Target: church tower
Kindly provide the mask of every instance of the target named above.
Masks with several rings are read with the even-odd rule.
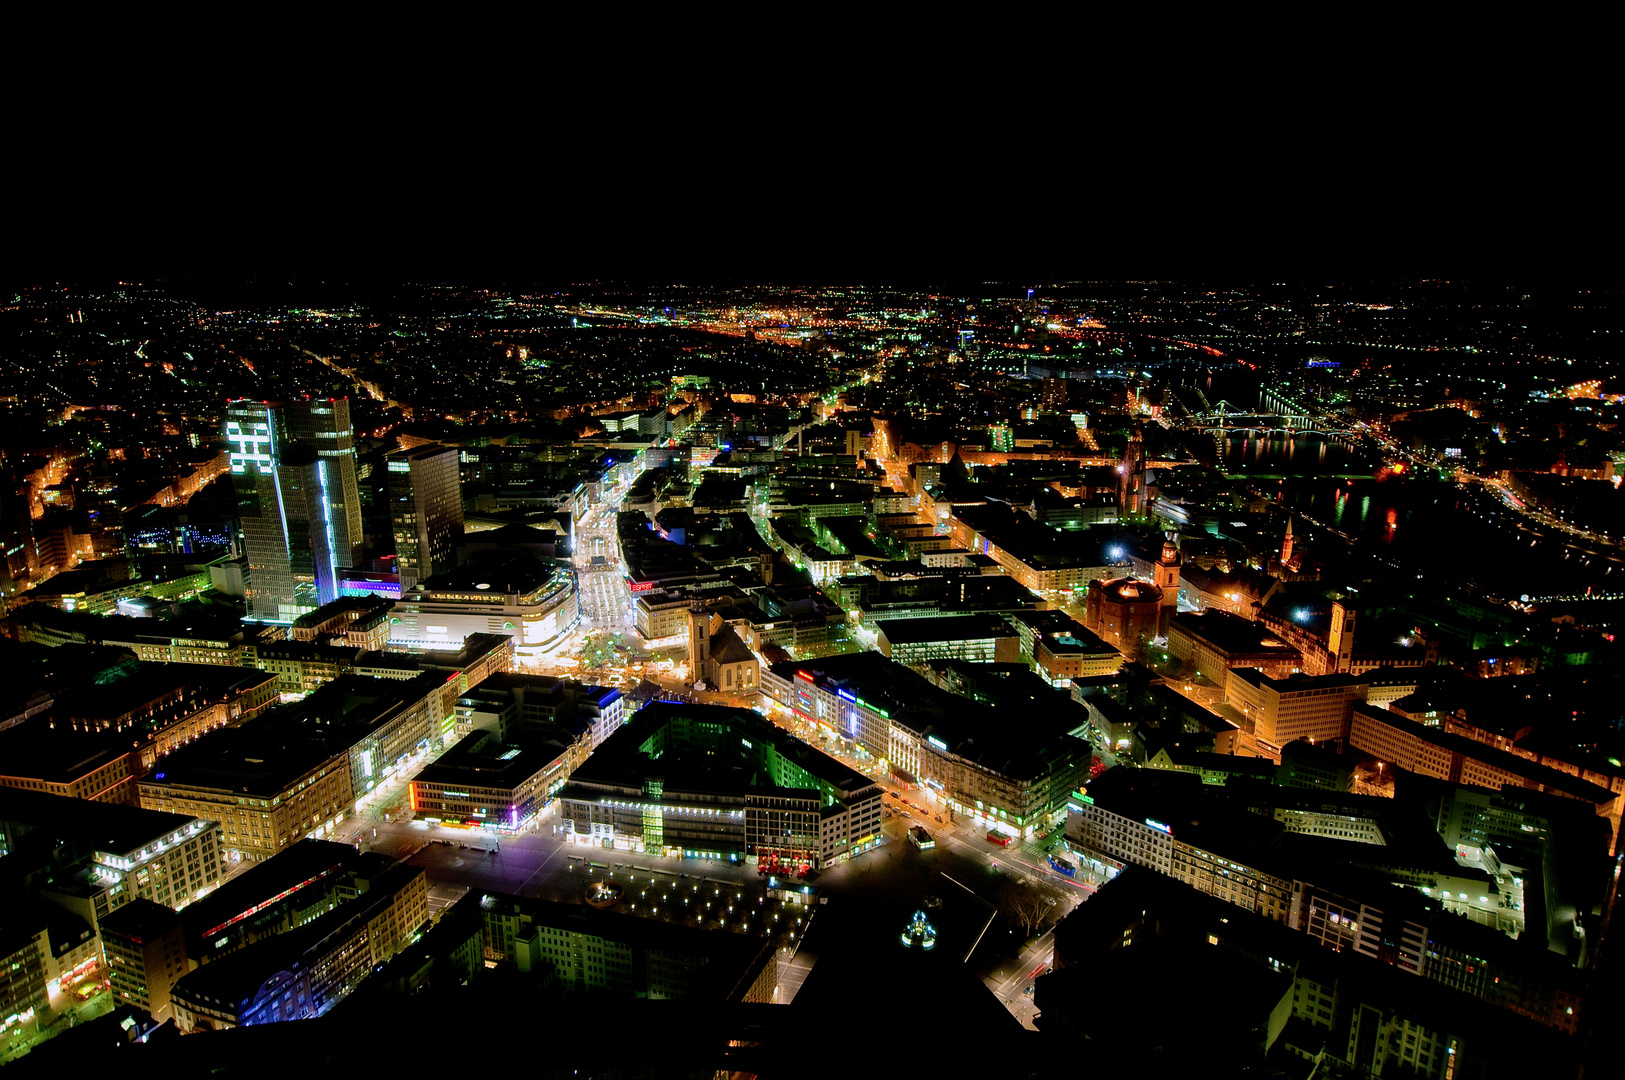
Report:
[[[1132,428],[1123,460],[1119,467],[1120,479],[1119,509],[1124,515],[1143,514],[1144,464],[1143,431],[1140,423],[1137,419]]]
[[[1330,673],[1346,674],[1351,673],[1356,611],[1340,600],[1333,603],[1327,649]]]
[[[694,684],[706,680],[710,649],[710,634],[711,614],[697,598],[691,602],[688,614],[688,632],[690,683]]]
[[[1177,611],[1180,576],[1179,562],[1180,558],[1175,535],[1165,539],[1161,554],[1154,568],[1154,582],[1162,592],[1161,607],[1159,614],[1159,636],[1166,636],[1170,619]]]
[[[1289,564],[1292,556],[1293,546],[1292,519],[1289,513],[1288,521],[1280,553],[1280,564],[1284,567]]]

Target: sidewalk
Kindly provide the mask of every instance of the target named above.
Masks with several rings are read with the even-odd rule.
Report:
[[[105,989],[88,1002],[78,1003],[63,1009],[50,1019],[42,1023],[40,1030],[25,1036],[15,1032],[0,1037],[0,1065],[7,1064],[27,1055],[33,1048],[78,1025],[105,1015],[114,1009],[115,1000],[111,991]]]

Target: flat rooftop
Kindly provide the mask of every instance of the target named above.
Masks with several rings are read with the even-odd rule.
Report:
[[[1294,673],[1284,678],[1273,678],[1256,668],[1238,668],[1233,670],[1233,676],[1257,687],[1270,689],[1278,693],[1303,692],[1368,685],[1369,681],[1365,677],[1345,674],[1333,674],[1312,676],[1301,673]]]
[[[492,553],[475,559],[463,565],[434,575],[420,582],[416,588],[431,595],[438,593],[456,593],[461,594],[490,593],[493,603],[500,603],[503,593],[527,594],[543,586],[564,571],[562,567],[526,553],[499,555]]]
[[[789,735],[751,710],[730,707],[654,701],[604,741],[571,777],[570,784],[589,783],[641,786],[647,776],[665,771],[658,763],[664,749],[653,754],[644,749],[652,740],[669,738],[666,728],[676,723],[697,731],[693,739],[706,739],[709,730],[719,732],[718,743],[739,745],[742,760],[744,749],[772,748],[782,760],[797,767],[834,790],[850,795],[872,786],[874,782],[828,754]],[[771,769],[757,762],[741,760],[739,769],[726,767],[719,761],[717,768],[695,769],[690,762],[672,767],[667,788],[686,786],[721,792],[739,789],[754,792],[776,789]]]
[[[906,666],[875,652],[867,651],[806,660],[775,663],[769,669],[781,679],[811,681],[837,693],[846,692],[924,737],[935,737],[955,754],[988,769],[1012,777],[1038,777],[1050,772],[1056,760],[1072,754],[1088,761],[1088,745],[1068,734],[1071,724],[1063,711],[1024,710],[1017,714],[944,690]]]
[[[559,746],[518,736],[502,744],[488,731],[474,731],[413,777],[413,783],[448,784],[472,787],[514,789],[560,756]]]
[[[97,732],[81,732],[48,726],[44,716],[36,716],[29,721],[0,733],[0,775],[56,783],[70,783],[131,753],[131,739],[126,735]]]
[[[0,790],[0,821],[46,831],[80,843],[91,849],[122,855],[137,850],[170,834],[184,829],[197,818],[129,806],[63,797],[42,793],[5,788]]]
[[[876,621],[876,628],[893,645],[978,640],[990,638],[1017,637],[1017,631],[1004,619],[995,615],[966,615],[918,618],[884,619]]]
[[[302,774],[327,760],[344,754],[368,732],[422,700],[444,677],[434,672],[426,672],[408,681],[349,674],[328,682],[301,702],[278,706],[239,726],[218,729],[168,755],[149,776],[155,782],[265,796],[276,793]]]
[[[1204,614],[1181,613],[1170,620],[1170,635],[1176,630],[1206,643],[1219,652],[1229,655],[1251,655],[1288,657],[1298,655],[1297,650],[1279,639],[1262,624],[1221,612],[1211,612]]]
[[[192,936],[201,937],[217,931],[275,897],[290,893],[348,868],[358,860],[359,854],[352,845],[304,838],[263,863],[256,864],[203,898],[187,906],[181,914]]]

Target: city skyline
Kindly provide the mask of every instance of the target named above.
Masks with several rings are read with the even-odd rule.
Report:
[[[1158,1076],[1608,1075],[1625,1057],[1611,1024],[1623,988],[1611,943],[1625,805],[1625,363],[1625,299],[1604,282],[1378,273],[1144,277],[1004,272],[969,240],[921,277],[715,271],[725,237],[669,279],[632,266],[590,281],[444,263],[426,279],[375,248],[355,275],[308,263],[285,277],[227,260],[172,276],[27,280],[0,292],[0,653],[14,678],[0,702],[0,888],[0,1051],[14,1068],[44,1068],[114,1032],[137,1066],[189,1070],[213,1059],[268,1073],[308,1066],[316,1050],[361,1069],[468,1053],[581,1070],[801,1076],[838,1067],[808,1032],[845,1032],[842,1054],[919,1053],[919,1069],[1045,1076],[1086,1068]],[[637,1041],[553,1028],[561,1013],[661,1034]],[[463,1030],[494,1009],[542,1035]],[[368,1037],[426,1015],[434,1031]]]

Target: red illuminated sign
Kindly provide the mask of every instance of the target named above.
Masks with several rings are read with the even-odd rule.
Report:
[[[655,583],[652,581],[638,582],[628,581],[627,585],[629,592],[638,592],[647,591],[653,588]]]

